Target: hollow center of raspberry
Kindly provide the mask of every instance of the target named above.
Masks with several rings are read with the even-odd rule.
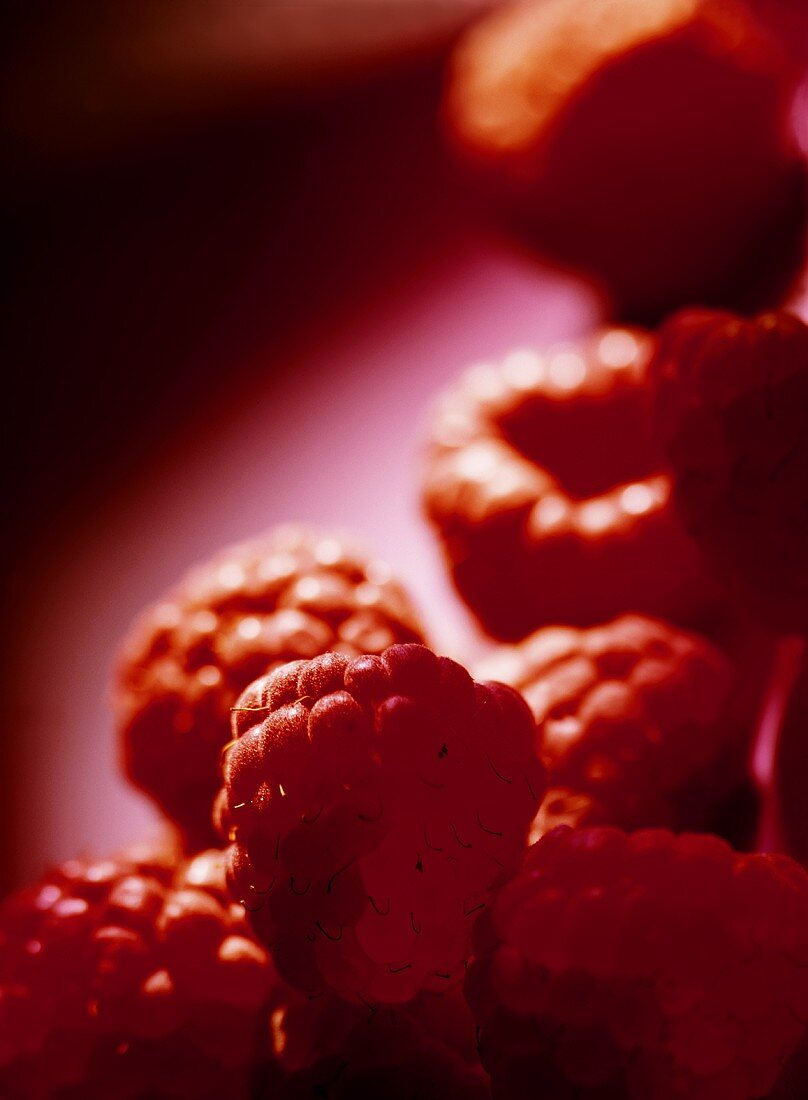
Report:
[[[585,499],[608,491],[616,486],[648,477],[662,469],[662,457],[645,427],[646,415],[641,392],[626,392],[608,397],[577,395],[575,400],[529,400],[503,414],[496,424],[504,438],[524,456],[550,473],[572,498]]]

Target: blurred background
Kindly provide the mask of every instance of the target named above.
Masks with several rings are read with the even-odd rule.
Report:
[[[150,829],[154,813],[120,778],[106,695],[113,652],[131,617],[197,559],[274,523],[300,519],[348,529],[389,560],[412,590],[442,648],[461,655],[482,644],[451,593],[417,508],[418,443],[428,402],[467,364],[524,345],[573,338],[606,316],[603,299],[587,283],[546,265],[480,215],[473,191],[446,146],[438,117],[447,60],[462,29],[492,4],[477,0],[298,0],[294,3],[181,0],[108,4],[82,0],[70,5],[11,5],[3,38],[4,207],[11,276],[5,295],[7,536],[4,542],[7,622],[3,705],[0,875],[3,889],[78,851],[105,851]],[[808,47],[808,24],[801,0],[759,0],[758,13],[790,47]]]

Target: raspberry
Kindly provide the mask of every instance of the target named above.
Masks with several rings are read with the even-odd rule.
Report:
[[[219,806],[222,831],[230,835],[230,884],[235,897],[243,900],[258,936],[270,946],[280,974],[292,985],[311,994],[327,987],[346,997],[372,1002],[405,1002],[421,991],[444,990],[463,973],[473,915],[486,905],[493,885],[521,858],[529,826],[544,792],[544,772],[533,751],[533,722],[526,704],[510,687],[475,683],[463,668],[419,645],[399,645],[351,661],[338,653],[292,663],[259,680],[242,695],[236,707],[236,740],[224,762],[225,787]]]
[[[519,638],[541,625],[560,622],[588,625],[631,609],[686,622],[700,621],[716,600],[715,588],[706,578],[697,549],[683,531],[670,502],[671,486],[655,443],[647,431],[646,381],[653,340],[640,332],[609,328],[578,346],[561,345],[542,355],[527,351],[514,352],[498,364],[472,368],[439,407],[432,431],[423,495],[426,512],[438,532],[458,589],[487,630],[498,637]]]
[[[33,1098],[186,1097],[247,1097],[251,1074],[265,1053],[260,1023],[275,978],[266,953],[250,936],[242,909],[231,902],[225,888],[222,853],[208,852],[176,867],[135,854],[105,861],[71,860],[47,876],[38,884],[6,900],[0,913],[0,1092],[5,1097]]]
[[[450,133],[459,153],[512,223],[546,256],[594,278],[611,297],[619,316],[654,320],[692,301],[757,309],[780,300],[800,262],[801,229],[805,221],[804,170],[788,117],[794,82],[781,53],[743,5],[732,0],[544,0],[505,7],[473,27],[455,50],[444,104]]]
[[[808,632],[808,382],[808,326],[787,313],[764,314],[754,321],[707,310],[688,310],[674,317],[664,327],[651,369],[658,429],[675,474],[674,499],[684,521],[721,579],[771,625],[782,631]]]
[[[529,849],[522,872],[503,888],[475,928],[475,957],[466,980],[466,992],[481,1028],[481,1057],[492,1078],[497,1098],[534,1098],[540,1080],[542,1098],[619,1097],[641,1100],[752,1100],[776,1089],[790,1061],[808,1037],[808,875],[786,856],[740,855],[716,837],[648,829],[628,835],[610,827],[573,830],[561,825]]]
[[[283,1096],[291,1100],[318,1097],[334,1100],[377,1100],[381,1097],[403,1100],[486,1100],[491,1091],[477,1055],[475,1025],[468,1007],[458,988],[441,996],[421,996],[406,1006],[369,1011],[365,1006],[355,1007],[328,993],[311,1001],[300,996],[273,1014],[277,1061],[287,1072]]]
[[[678,829],[710,826],[725,802],[744,782],[753,721],[733,705],[739,689],[730,660],[706,640],[652,619],[629,614],[602,626],[581,630],[563,627],[541,629],[518,646],[502,648],[483,663],[478,673],[510,684],[523,694],[537,722],[537,750],[547,768],[549,790],[533,828],[537,835],[558,823],[615,825],[625,829],[660,825]]]
[[[335,539],[297,528],[280,528],[259,539],[229,548],[208,563],[192,570],[175,590],[141,616],[124,645],[117,676],[116,711],[128,777],[154,799],[167,816],[179,826],[191,851],[216,841],[211,824],[211,806],[217,791],[221,750],[230,738],[230,709],[242,690],[256,677],[289,660],[310,657],[332,649],[351,654],[378,653],[394,642],[421,641],[422,631],[407,596],[390,575],[390,568]]]
[[[662,824],[676,829],[715,826],[731,795],[742,789],[754,723],[744,707],[735,706],[741,687],[729,660],[706,640],[655,619],[625,615],[605,625],[578,631],[572,627],[545,627],[517,646],[499,648],[477,672],[516,687],[532,710],[538,730],[538,751],[546,767],[549,789],[532,829],[537,836],[556,824],[613,825],[628,829]]]

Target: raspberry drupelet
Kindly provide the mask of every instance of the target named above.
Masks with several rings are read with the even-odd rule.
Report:
[[[488,632],[500,638],[519,639],[538,627],[552,623],[591,624],[632,609],[692,625],[711,617],[719,600],[717,586],[708,578],[696,547],[683,528],[671,503],[671,482],[655,439],[648,429],[647,392],[648,363],[654,349],[654,338],[638,330],[608,328],[578,343],[558,345],[540,353],[526,349],[508,354],[500,363],[473,366],[437,406],[428,445],[423,488],[424,508],[439,537],[457,589]]]
[[[730,0],[532,0],[498,6],[463,35],[450,61],[444,109],[454,146],[500,212],[530,244],[555,262],[592,277],[607,294],[618,317],[654,321],[694,301],[754,310],[777,302],[799,266],[801,234],[805,218],[804,169],[788,116],[795,80],[778,44],[755,22],[746,4]]]
[[[221,830],[231,839],[229,878],[233,895],[244,903],[259,938],[270,946],[278,971],[292,985],[311,994],[324,988],[371,1003],[407,1001],[420,991],[445,990],[462,976],[468,954],[469,930],[477,913],[487,904],[493,887],[522,857],[530,824],[544,795],[545,771],[533,752],[534,724],[526,704],[512,688],[497,684],[476,684],[461,666],[419,645],[399,645],[351,660],[339,653],[291,663],[253,684],[234,708],[235,741],[224,760],[224,787],[218,805]]]
[[[650,370],[657,430],[674,473],[674,499],[681,517],[718,577],[771,627],[783,633],[808,631],[808,332],[808,326],[787,312],[768,313],[750,321],[727,313],[698,309],[679,313],[664,325]]]
[[[466,994],[481,1027],[480,1051],[498,1100],[619,1097],[634,1100],[746,1100],[767,1096],[805,1096],[808,1084],[799,1056],[808,1036],[808,875],[786,856],[740,855],[714,836],[646,830],[627,835],[612,827],[574,830],[562,826],[547,834],[529,850],[523,870],[503,889],[475,926],[475,958],[466,980]]]
[[[753,712],[734,705],[740,690],[733,666],[720,650],[699,636],[644,616],[626,615],[604,625],[583,629],[548,626],[516,646],[501,647],[480,664],[476,674],[509,683],[523,694],[534,715],[537,728],[536,750],[548,769],[548,792],[533,828],[536,836],[557,824],[608,824],[627,829],[663,825],[674,829],[716,827],[729,800],[746,786],[746,764],[753,732]]]
[[[222,852],[207,852],[177,866],[171,859],[146,857],[134,852],[108,860],[72,860],[45,877],[40,883],[7,899],[0,910],[0,1094],[13,1100],[101,1100],[152,1097],[215,1098],[249,1096],[253,1075],[267,1055],[265,1015],[277,979],[265,950],[252,938],[241,909],[226,891]]]
[[[240,693],[252,680],[280,664],[335,649],[349,654],[378,653],[395,642],[423,641],[423,633],[407,595],[392,578],[390,568],[333,536],[287,526],[258,539],[231,547],[189,573],[178,587],[140,617],[123,647],[118,666],[114,703],[127,774],[179,827],[190,851],[215,842],[210,810],[219,785],[220,754],[230,735],[230,709]]]

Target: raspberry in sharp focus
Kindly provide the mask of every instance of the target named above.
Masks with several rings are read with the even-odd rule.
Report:
[[[476,674],[509,683],[523,694],[537,722],[537,750],[548,770],[548,792],[534,826],[534,836],[557,824],[608,824],[627,829],[662,825],[678,829],[713,827],[728,798],[744,787],[755,712],[751,707],[734,705],[741,689],[730,661],[706,640],[660,621],[629,614],[604,625],[581,630],[570,627],[549,627],[539,631],[517,646],[501,647],[479,666]],[[750,839],[752,830],[746,828],[744,840]]]
[[[774,1094],[808,1035],[808,874],[784,856],[739,855],[716,837],[647,830],[628,835],[613,828],[571,830],[562,826],[545,835],[527,854],[524,868],[500,893],[475,928],[475,957],[466,980],[466,994],[481,1027],[481,1057],[492,1078],[497,1099],[526,1100],[539,1094],[553,1098],[622,1097],[634,1100],[746,1100]]]
[[[454,51],[446,95],[447,122],[459,153],[509,218],[537,249],[563,265],[590,275],[610,294],[619,316],[649,321],[695,301],[752,310],[777,303],[799,265],[801,233],[805,218],[804,169],[788,116],[794,81],[779,48],[757,24],[744,4],[729,0],[538,0],[503,7],[473,26]]]
[[[115,707],[128,777],[148,794],[181,829],[191,851],[215,841],[210,809],[219,785],[219,757],[230,736],[230,709],[241,691],[258,676],[287,661],[337,649],[348,654],[379,653],[392,643],[422,641],[423,634],[407,595],[391,577],[388,565],[372,560],[340,539],[292,527],[277,529],[266,536],[225,550],[210,562],[191,571],[178,587],[139,618],[123,648],[117,672]]]
[[[674,473],[674,499],[682,518],[721,580],[776,629],[801,633],[808,631],[808,343],[808,326],[788,313],[765,314],[754,320],[706,310],[690,310],[675,316],[662,328],[658,348],[650,369],[658,431]]]
[[[671,486],[661,453],[647,427],[647,372],[654,344],[651,336],[635,330],[609,328],[580,343],[555,346],[542,353],[525,349],[508,354],[500,363],[472,367],[440,403],[432,426],[423,487],[424,507],[441,540],[457,588],[488,632],[502,638],[517,639],[548,623],[591,624],[632,609],[693,625],[712,615],[720,595],[671,505]]]
[[[8,898],[0,909],[0,1094],[13,1100],[172,1097],[195,1098],[248,1097],[251,1077],[267,1054],[262,1023],[277,978],[265,951],[251,936],[241,907],[233,903],[226,889],[222,852],[207,852],[175,867],[134,854],[100,861],[74,860],[62,865],[36,885]]]
[[[251,685],[236,704],[236,741],[228,751],[224,767],[225,789],[219,805],[221,829],[231,837],[230,881],[233,894],[246,905],[257,933],[270,947],[280,974],[292,985],[311,993],[324,987],[371,1002],[404,1002],[420,991],[445,990],[464,973],[470,927],[497,881],[520,860],[530,825],[544,792],[544,770],[533,751],[534,723],[525,702],[510,687],[475,683],[463,668],[419,645],[396,645],[379,656],[346,657],[334,654],[290,664]]]
[[[487,1100],[491,1091],[477,1054],[475,1022],[459,987],[442,995],[422,995],[407,1005],[371,1010],[365,1005],[352,1006],[330,993],[313,999],[298,995],[273,1013],[272,1023],[277,1063],[287,1073],[283,1093],[285,1100],[379,1100],[383,1097],[393,1100]]]

